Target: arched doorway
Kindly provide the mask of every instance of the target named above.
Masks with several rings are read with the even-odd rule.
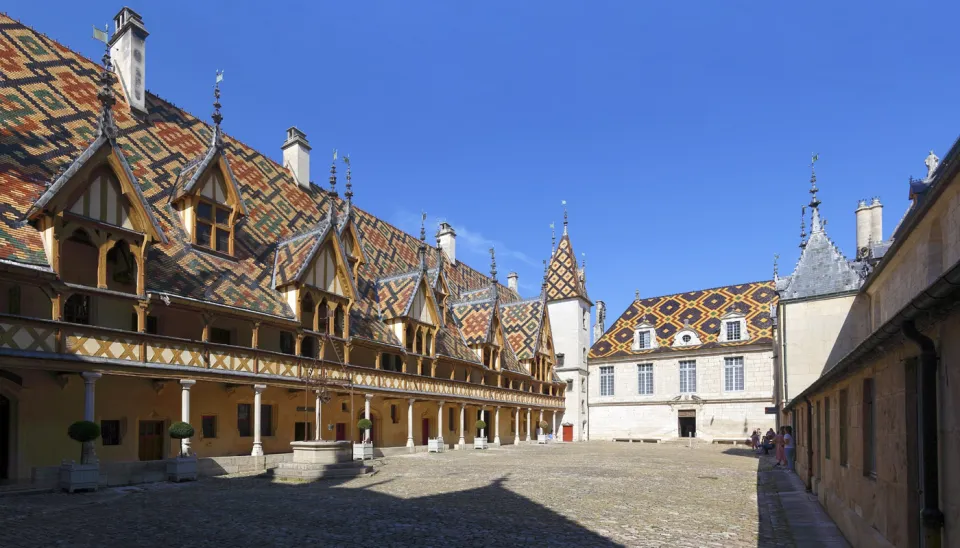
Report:
[[[0,393],[0,481],[9,479],[11,435],[11,418],[12,414],[11,409],[12,405],[10,400]]]

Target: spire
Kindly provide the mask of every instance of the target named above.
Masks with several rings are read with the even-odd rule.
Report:
[[[779,254],[774,254],[773,265],[773,277],[774,281],[777,281],[779,277],[778,274],[778,266]]]
[[[223,71],[219,69],[216,73],[214,96],[215,99],[213,104],[214,110],[212,118],[215,124],[213,138],[213,145],[219,148],[223,146],[222,132],[220,127],[223,117],[220,111],[221,106],[220,99],[220,83],[223,79]]]
[[[822,226],[819,211],[819,206],[821,203],[817,196],[818,189],[816,183],[815,163],[819,158],[819,154],[812,154],[810,168],[811,166],[811,177],[810,179],[811,187],[809,191],[811,195],[811,200],[809,206],[812,210],[811,225],[811,234],[822,230]]]
[[[581,253],[582,257],[582,260],[580,272],[580,278],[581,284],[585,285],[586,281],[585,275],[586,263],[586,255],[585,253]]]
[[[420,242],[418,252],[420,263],[420,267],[422,271],[426,271],[426,245],[425,240],[426,236],[425,229],[425,225],[426,213],[422,211],[421,215]]]
[[[492,247],[489,249],[491,257],[491,271],[490,271],[492,283],[497,283],[497,273],[495,255],[495,249]]]
[[[436,235],[437,260],[438,269],[442,271],[443,261],[444,254],[441,247],[441,241],[439,229]]]
[[[555,223],[551,222],[549,226],[550,226],[551,232],[551,258],[554,252],[556,243],[555,228]]]
[[[564,209],[563,231],[563,235],[568,235],[568,214],[566,206],[567,204],[566,200],[562,200],[563,209]]]
[[[336,189],[336,161],[338,157],[337,149],[333,149],[333,156],[330,171],[330,176],[329,180],[330,186],[329,194],[335,197],[338,195]]]
[[[109,45],[107,45],[102,58],[103,66],[103,70],[99,76],[100,86],[97,96],[101,104],[101,111],[98,120],[98,131],[112,141],[118,136],[118,129],[115,124],[112,109],[116,101],[112,88],[113,79],[112,66]]]
[[[806,245],[805,219],[806,206],[801,206],[801,227],[800,242],[799,246],[802,250]]]
[[[640,294],[639,289],[635,289],[635,300],[639,301],[640,299]]]
[[[347,212],[349,213],[351,209],[353,192],[352,191],[352,179],[350,159],[349,155],[345,154],[342,159],[343,162],[346,166],[346,190],[344,195],[347,203]],[[421,240],[424,240],[423,236],[421,236]]]
[[[542,262],[544,267],[541,288],[541,299],[544,300],[546,299],[547,288],[548,282],[547,283],[548,273],[548,262],[545,258]]]

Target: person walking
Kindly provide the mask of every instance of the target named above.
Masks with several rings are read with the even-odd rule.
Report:
[[[795,450],[794,439],[792,433],[792,426],[785,426],[786,432],[784,435],[784,444],[786,464],[788,470],[793,471],[794,469],[794,454]]]
[[[776,463],[774,467],[780,467],[786,465],[784,441],[784,435],[785,427],[780,427],[774,439]]]

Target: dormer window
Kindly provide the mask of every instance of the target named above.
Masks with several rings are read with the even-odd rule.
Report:
[[[655,328],[651,323],[645,321],[637,326],[636,325],[633,346],[632,350],[637,351],[654,349],[658,347]]]
[[[196,227],[195,232],[197,244],[220,252],[232,255],[234,235],[233,227],[230,221],[231,211],[228,207],[205,199],[199,199],[196,208]]]
[[[719,342],[733,342],[749,340],[750,337],[747,328],[745,315],[738,310],[729,313],[722,318],[720,334],[718,338]]]
[[[689,324],[685,323],[684,325],[674,338],[673,347],[679,347],[699,345],[703,344],[698,335]]]

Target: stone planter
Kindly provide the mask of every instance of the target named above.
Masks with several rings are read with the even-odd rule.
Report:
[[[166,465],[167,477],[169,481],[177,482],[186,481],[196,481],[198,476],[197,458],[195,454],[190,456],[178,456],[167,460]]]
[[[428,440],[428,452],[440,453],[445,451],[446,447],[444,442],[442,438],[432,438]]]
[[[100,477],[98,463],[90,464],[79,464],[72,461],[61,463],[59,474],[59,488],[72,493],[79,490],[92,490],[97,491]]]
[[[546,444],[547,442],[547,435],[543,434],[539,434],[537,437],[537,443],[540,444]]]
[[[353,444],[353,460],[368,460],[373,459],[373,443],[369,441]]]
[[[485,438],[475,438],[474,443],[474,449],[487,449],[488,447],[488,440]]]

